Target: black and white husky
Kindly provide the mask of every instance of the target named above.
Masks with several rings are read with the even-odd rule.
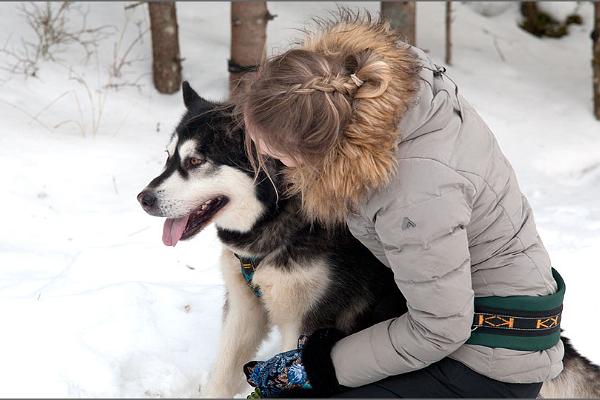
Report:
[[[278,172],[282,165],[273,160],[267,166],[271,180],[262,172],[256,180],[245,151],[243,131],[235,127],[228,107],[201,99],[188,84],[184,82],[183,93],[186,112],[176,129],[167,148],[168,158],[163,171],[137,196],[145,211],[154,216],[166,217],[163,233],[163,244],[174,246],[178,241],[191,238],[210,223],[215,223],[219,239],[224,244],[220,263],[226,287],[226,295],[220,343],[216,362],[202,395],[208,397],[230,397],[237,393],[243,382],[242,366],[251,359],[272,325],[279,327],[282,339],[282,352],[296,347],[298,336],[326,327],[334,327],[348,334],[407,311],[404,298],[395,285],[391,270],[382,264],[345,229],[332,230],[307,222],[299,211],[298,199],[278,197],[277,190],[283,187]],[[564,337],[565,347],[564,371],[554,380],[544,383],[541,394],[545,397],[600,397],[600,370],[574,350]],[[240,259],[260,260],[254,271],[250,284],[241,271]]]

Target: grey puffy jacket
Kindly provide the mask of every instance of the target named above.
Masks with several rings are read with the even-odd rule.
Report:
[[[563,345],[561,341],[545,351],[522,351],[465,344],[471,333],[475,296],[548,295],[558,290],[551,272],[551,263],[536,229],[531,208],[520,190],[515,174],[490,130],[448,77],[421,50],[399,43],[384,25],[342,20],[308,36],[303,44],[304,48],[325,54],[350,55],[363,51],[386,63],[373,73],[358,77],[365,82],[357,91],[354,116],[346,129],[346,137],[319,168],[296,169],[287,176],[294,190],[303,194],[304,208],[308,215],[325,222],[345,219],[352,233],[394,272],[395,281],[407,300],[408,312],[398,318],[386,321],[342,339],[333,347],[332,356],[338,379],[342,385],[356,387],[391,376],[423,368],[445,357],[450,357],[487,376],[501,381],[521,383],[540,382],[556,377],[562,371]],[[377,87],[382,81],[387,89],[377,98],[361,97],[361,90]]]
[[[501,381],[522,383],[548,380],[558,375],[562,369],[563,346],[561,341],[546,351],[521,351],[464,344],[471,334],[474,296],[544,295],[554,293],[557,287],[552,275],[549,257],[536,230],[531,208],[519,188],[513,169],[502,153],[493,135],[475,111],[463,97],[455,94],[455,85],[444,75],[434,76],[435,66],[421,50],[414,49],[430,69],[423,69],[420,75],[423,80],[416,105],[404,115],[398,130],[404,134],[397,150],[398,169],[389,185],[372,194],[356,214],[347,219],[351,232],[387,265],[393,269],[396,282],[407,299],[409,312],[399,318],[384,322],[349,337],[336,345],[332,354],[340,384],[358,386],[389,376],[422,368],[446,356],[460,361],[479,373]]]

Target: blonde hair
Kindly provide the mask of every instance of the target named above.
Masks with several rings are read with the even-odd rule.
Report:
[[[343,137],[343,131],[353,115],[355,101],[379,96],[386,90],[388,82],[380,80],[380,76],[389,76],[386,63],[369,50],[342,59],[334,56],[327,56],[314,51],[299,49],[292,49],[269,59],[260,66],[256,78],[247,85],[247,90],[239,93],[235,101],[238,120],[244,119],[246,127],[246,149],[253,168],[257,171],[264,166],[264,161],[253,141],[259,140],[276,153],[287,156],[304,166],[317,165]]]
[[[298,163],[296,167],[283,169],[286,196],[299,195],[302,203],[302,212],[309,218],[320,222],[328,226],[343,223],[348,214],[355,211],[368,192],[389,182],[397,166],[395,152],[402,133],[398,131],[398,125],[403,115],[418,98],[420,64],[418,57],[384,19],[373,21],[368,13],[357,13],[341,7],[330,19],[316,19],[316,29],[305,31],[306,35],[295,48],[262,63],[256,76],[234,102],[237,120],[247,122],[246,150],[257,177],[261,169],[267,173],[265,162],[269,161],[258,153],[252,139],[260,141],[270,153],[291,158]]]

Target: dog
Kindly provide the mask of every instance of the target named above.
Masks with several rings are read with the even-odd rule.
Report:
[[[271,326],[277,326],[282,336],[282,352],[295,348],[300,334],[309,335],[317,329],[331,327],[349,334],[406,312],[406,301],[395,284],[392,272],[344,228],[327,228],[303,218],[298,198],[278,195],[285,190],[285,182],[280,178],[283,165],[275,160],[266,160],[265,170],[256,175],[245,150],[244,131],[234,123],[231,105],[213,103],[202,98],[184,81],[182,89],[186,111],[174,132],[167,148],[168,157],[162,173],[150,182],[137,197],[145,212],[153,216],[166,217],[163,232],[164,245],[175,246],[178,241],[192,238],[210,223],[214,223],[223,246],[220,262],[226,288],[221,335],[217,359],[202,393],[205,397],[231,397],[240,391],[243,382],[242,365],[251,360]],[[565,337],[561,337],[565,346],[564,369],[557,378],[544,383],[540,394],[544,397],[600,397],[600,368],[579,354]]]

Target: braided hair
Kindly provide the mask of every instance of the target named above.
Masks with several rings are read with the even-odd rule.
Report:
[[[327,55],[304,49],[291,49],[266,61],[259,67],[256,78],[247,85],[247,90],[239,94],[234,100],[237,115],[244,121],[247,133],[246,148],[256,171],[262,165],[261,156],[254,150],[252,140],[259,140],[278,154],[286,155],[299,164],[316,165],[340,140],[344,140],[344,129],[351,119],[357,102],[362,99],[375,97],[381,95],[387,87],[388,82],[382,82],[380,77],[390,75],[381,73],[382,69],[388,71],[388,65],[374,53],[367,50],[355,55],[342,58],[334,54]]]

